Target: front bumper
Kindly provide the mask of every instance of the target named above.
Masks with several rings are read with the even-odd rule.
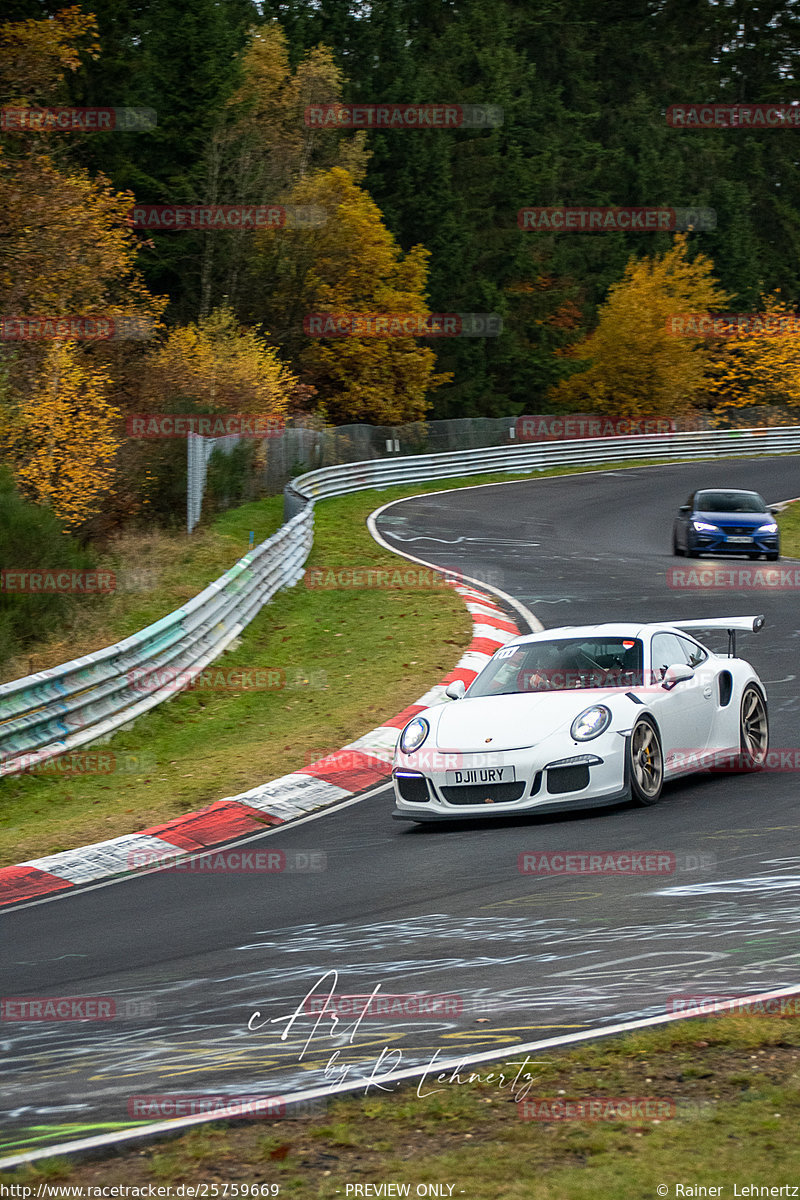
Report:
[[[718,533],[705,533],[692,531],[689,536],[689,547],[699,553],[718,554],[726,556],[755,553],[774,554],[779,552],[779,533],[762,534],[757,529],[735,534],[725,530]],[[731,538],[746,538],[746,541],[732,541]]]
[[[478,753],[437,754],[442,764],[431,770],[422,766],[423,752],[411,755],[398,754],[392,776],[396,805],[393,814],[394,819],[419,822],[488,819],[511,815],[557,812],[615,804],[631,798],[626,766],[626,738],[618,732],[609,732],[594,742],[576,743],[569,747],[540,747],[502,752],[503,764],[514,768],[514,781],[508,783],[476,782],[454,786],[447,778],[448,759],[456,761],[462,773],[471,772],[479,774],[487,755]]]

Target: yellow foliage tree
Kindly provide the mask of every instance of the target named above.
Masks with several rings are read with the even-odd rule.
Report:
[[[78,5],[61,9],[50,18],[3,23],[0,27],[0,56],[5,103],[50,103],[55,89],[61,84],[66,71],[76,71],[81,63],[81,51],[93,58],[98,57],[97,21],[93,14],[84,12]]]
[[[149,357],[145,367],[144,397],[150,407],[182,397],[189,397],[214,410],[276,416],[284,414],[297,379],[280,360],[277,352],[254,330],[241,326],[229,308],[221,307],[197,323],[173,329],[162,346]]]
[[[50,507],[67,526],[78,527],[98,512],[114,478],[114,461],[119,443],[113,431],[121,413],[107,400],[112,379],[101,364],[86,365],[77,359],[75,343],[59,342],[48,347],[39,386],[24,398],[17,408],[17,431],[25,441],[26,453],[17,470],[17,481],[21,490],[35,502]]]
[[[713,278],[713,262],[702,253],[690,261],[687,255],[687,236],[677,234],[672,248],[661,256],[629,260],[622,280],[612,286],[600,310],[597,328],[572,350],[572,356],[589,362],[587,369],[560,382],[550,393],[550,399],[564,410],[596,412],[627,417],[678,417],[687,415],[703,395],[710,352],[700,339],[690,339],[668,332],[668,319],[678,313],[719,311],[730,299]]]
[[[16,317],[104,317],[156,332],[167,300],[149,294],[136,264],[138,246],[127,215],[135,197],[115,191],[108,180],[70,164],[64,138],[44,130],[7,136],[8,150],[0,159],[0,313]],[[72,526],[104,507],[113,461],[111,422],[143,346],[143,341],[63,342],[58,345],[27,336],[10,347],[6,358],[7,382],[0,397],[0,451],[5,454],[23,491],[51,506]],[[95,18],[73,6],[47,19],[8,23],[0,26],[0,90],[7,105],[46,105],[59,103],[65,73],[79,67],[82,54],[98,55]]]
[[[232,201],[262,205],[283,203],[291,189],[305,174],[337,165],[346,167],[358,183],[363,178],[369,156],[365,132],[321,131],[305,126],[304,113],[307,106],[341,101],[343,78],[331,51],[322,45],[310,50],[292,71],[285,34],[276,21],[256,28],[241,58],[241,83],[228,102],[211,139],[206,158],[207,174],[204,200],[209,203]],[[203,249],[200,314],[205,315],[213,305],[215,295],[224,294],[238,311],[252,243],[252,232],[244,230],[206,237]]]
[[[430,315],[425,292],[429,251],[416,245],[404,256],[382,221],[382,213],[366,191],[357,186],[347,169],[336,167],[304,178],[291,193],[293,203],[314,206],[326,212],[326,222],[316,227],[258,234],[256,268],[260,273],[259,311],[252,318],[264,320],[280,337],[302,368],[302,379],[317,389],[326,415],[336,423],[352,421],[391,425],[422,419],[429,407],[427,393],[452,377],[434,372],[435,350],[411,337],[344,337],[329,340],[304,334],[304,318],[313,313]]]
[[[731,337],[716,339],[711,343],[707,384],[707,393],[716,416],[725,418],[738,413],[744,408],[768,406],[774,411],[766,419],[766,423],[778,423],[787,416],[794,421],[800,402],[800,342],[797,313],[776,294],[762,298],[762,311],[769,319],[763,332],[755,332],[755,322],[751,322],[748,332],[738,333]],[[784,332],[774,332],[783,321]],[[765,423],[763,414],[759,414],[759,423]]]

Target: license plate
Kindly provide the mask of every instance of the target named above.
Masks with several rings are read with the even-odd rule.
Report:
[[[748,536],[731,536],[727,538],[727,542],[731,544],[751,544],[753,539]]]
[[[446,772],[446,786],[493,784],[515,782],[515,768],[511,766],[499,767],[473,768],[458,770],[450,770]]]

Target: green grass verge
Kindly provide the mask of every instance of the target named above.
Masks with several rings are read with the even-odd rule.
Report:
[[[195,691],[176,696],[98,749],[120,766],[115,772],[57,777],[29,774],[0,781],[0,867],[125,834],[173,818],[295,770],[357,738],[414,701],[450,670],[471,638],[471,623],[461,600],[449,589],[310,590],[301,584],[278,595],[247,628],[239,646],[216,661],[219,669],[268,668],[285,672],[286,686],[279,690],[227,693]],[[149,555],[138,537],[122,544],[108,565],[127,581],[150,579],[154,586],[141,594],[129,586],[111,600],[102,625],[74,631],[73,642],[51,660],[56,663],[124,637],[179,606],[232,564],[247,548],[249,530],[255,530],[257,544],[280,526],[283,498],[273,498],[224,513],[210,529],[190,539],[153,538]],[[366,517],[376,506],[396,498],[472,485],[586,472],[582,466],[527,473],[484,475],[362,492],[317,504],[315,543],[307,566],[367,566],[396,570],[401,561],[375,544],[365,527]],[[596,466],[597,471],[653,464],[646,461]]]
[[[739,1016],[688,1021],[572,1049],[533,1055],[514,1093],[509,1085],[520,1070],[521,1055],[508,1064],[488,1064],[460,1073],[461,1082],[428,1078],[423,1086],[407,1085],[397,1092],[331,1100],[324,1112],[292,1120],[205,1126],[173,1140],[119,1153],[103,1161],[52,1161],[2,1176],[2,1183],[34,1186],[43,1181],[65,1181],[74,1186],[218,1185],[261,1185],[260,1194],[310,1198],[398,1195],[397,1185],[409,1185],[411,1197],[422,1184],[451,1185],[438,1194],[480,1200],[591,1200],[596,1196],[651,1200],[656,1196],[711,1195],[688,1188],[723,1186],[722,1196],[768,1194],[742,1192],[747,1185],[794,1185],[800,1172],[800,1019]],[[617,1097],[653,1097],[674,1104],[664,1119],[542,1121],[525,1119],[514,1099]]]
[[[779,526],[781,543],[781,556],[800,559],[800,501],[791,505],[776,517]]]
[[[122,536],[99,558],[95,569],[114,573],[117,586],[112,595],[88,597],[77,603],[57,634],[29,648],[18,658],[0,663],[0,683],[51,667],[125,638],[181,606],[236,562],[248,549],[251,530],[256,545],[273,534],[281,525],[283,517],[283,497],[274,497],[221,514],[212,527],[199,530],[188,539],[185,534],[157,530],[150,532],[132,531]]]

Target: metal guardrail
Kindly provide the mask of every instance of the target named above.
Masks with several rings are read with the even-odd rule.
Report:
[[[279,589],[295,584],[300,578],[313,541],[313,509],[310,505],[276,533],[245,556],[186,605],[119,643],[59,666],[0,685],[0,777],[15,774],[31,766],[107,736],[186,687],[196,675],[227,648]]]
[[[703,458],[731,457],[756,454],[800,453],[800,426],[740,430],[707,431],[521,444],[485,449],[369,461],[319,469],[296,478],[285,490],[285,515],[298,511],[302,500],[314,500],[366,489],[444,478],[486,473],[525,472],[551,467],[644,459]]]
[[[15,774],[34,764],[103,738],[175,694],[224,651],[279,589],[298,583],[313,542],[313,503],[319,499],[375,488],[484,473],[525,472],[565,465],[684,458],[700,459],[750,455],[800,453],[800,426],[536,443],[352,463],[319,469],[298,477],[285,490],[285,525],[186,605],[124,641],[57,667],[0,686],[0,776]],[[180,681],[146,692],[146,675],[165,669],[180,674]]]

